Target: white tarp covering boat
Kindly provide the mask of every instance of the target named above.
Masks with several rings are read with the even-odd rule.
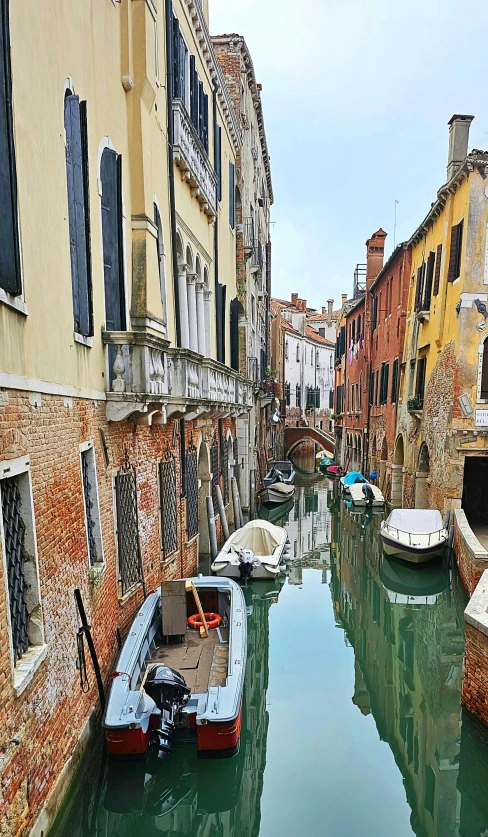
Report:
[[[355,483],[349,486],[349,489],[352,501],[354,505],[363,507],[370,506],[383,506],[385,501],[382,493],[378,487],[369,483]]]
[[[406,560],[416,563],[420,563],[442,555],[449,535],[444,527],[441,515],[438,510],[418,509],[394,509],[386,520],[382,522],[380,532],[383,542],[384,551],[390,555],[396,555]]]
[[[285,503],[294,495],[295,489],[294,485],[289,485],[282,482],[277,482],[263,489],[258,495],[261,502],[266,503]]]
[[[283,568],[283,558],[288,540],[286,530],[262,519],[258,519],[249,522],[230,536],[212,564],[211,568],[216,574],[234,578],[241,578],[247,575],[242,564],[252,562],[252,572],[248,572],[247,577],[251,576],[256,579],[268,579],[276,577]],[[246,555],[242,553],[252,553]]]

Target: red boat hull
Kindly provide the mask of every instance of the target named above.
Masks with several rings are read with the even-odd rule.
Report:
[[[242,714],[242,706],[237,717],[237,718],[229,722],[217,722],[197,725],[197,748],[199,757],[204,758],[221,758],[230,757],[238,751],[241,730]]]

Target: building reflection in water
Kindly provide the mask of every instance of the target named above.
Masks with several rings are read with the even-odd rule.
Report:
[[[457,574],[438,563],[415,567],[384,556],[378,534],[380,515],[359,515],[344,504],[333,501],[333,540],[331,550],[331,587],[337,623],[344,629],[347,642],[355,649],[355,688],[352,700],[363,715],[373,714],[380,738],[388,743],[403,777],[407,799],[411,809],[411,824],[414,834],[432,837],[481,837],[488,825],[488,792],[487,749],[483,750],[476,762],[479,786],[483,778],[484,794],[476,793],[476,784],[466,775],[473,766],[473,743],[479,744],[479,737],[474,737],[469,718],[461,728],[460,701],[463,668],[465,592]]]

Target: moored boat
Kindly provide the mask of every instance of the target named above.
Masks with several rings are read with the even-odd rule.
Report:
[[[259,498],[262,503],[284,503],[291,499],[296,491],[294,485],[288,485],[282,482],[277,482],[260,491],[258,495]]]
[[[412,563],[421,563],[443,555],[448,537],[448,532],[444,527],[440,512],[436,510],[414,509],[393,509],[386,521],[381,522],[380,533],[383,543],[383,548],[387,555],[394,555]]]
[[[344,469],[338,465],[332,465],[327,467],[326,468],[326,474],[329,479],[339,479],[343,477],[345,473]]]
[[[293,483],[295,476],[295,471],[292,463],[288,460],[282,461],[275,461],[269,471],[264,478],[263,481],[264,486],[267,487],[277,482],[282,482],[289,486]]]
[[[268,521],[258,519],[251,521],[231,535],[213,562],[210,569],[218,575],[245,580],[250,578],[257,579],[272,579],[285,570],[284,557],[287,552],[288,537],[285,529],[274,525]]]
[[[266,505],[263,503],[260,504],[258,510],[258,514],[260,518],[276,525],[280,525],[286,523],[289,514],[294,506],[293,497],[292,497],[281,504],[276,504]]]
[[[379,488],[367,482],[363,483],[354,483],[349,486],[349,492],[351,496],[352,503],[356,506],[361,507],[380,507],[384,506],[385,500],[383,495]]]
[[[367,483],[366,479],[360,472],[354,471],[350,471],[341,477],[340,482],[344,493],[349,494],[350,492],[350,486],[354,484],[360,484]]]
[[[435,562],[431,564],[415,565],[407,563],[393,556],[382,555],[380,559],[379,576],[387,592],[389,600],[392,604],[399,604],[415,606],[434,605],[443,595],[449,583],[447,571],[441,562]]]
[[[145,758],[150,746],[162,753],[170,753],[173,740],[195,740],[199,757],[229,757],[237,751],[240,737],[242,698],[247,652],[247,621],[245,601],[241,587],[230,579],[200,576],[192,580],[209,625],[208,636],[203,637],[188,625],[190,619],[198,626],[197,604],[192,591],[186,589],[185,580],[164,583],[161,589],[149,594],[133,622],[116,664],[103,721],[109,755],[121,758]]]

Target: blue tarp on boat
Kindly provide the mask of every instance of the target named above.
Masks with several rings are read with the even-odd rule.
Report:
[[[366,483],[367,481],[365,477],[359,472],[352,471],[347,473],[343,480],[344,485],[351,485],[357,483]]]

